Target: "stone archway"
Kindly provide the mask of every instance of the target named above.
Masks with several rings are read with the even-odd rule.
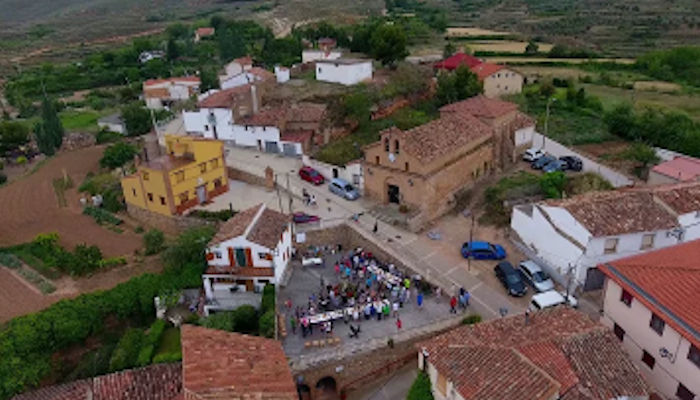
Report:
[[[339,399],[338,390],[336,379],[330,376],[326,376],[318,380],[316,384],[316,395],[314,396],[314,400],[334,400]]]
[[[382,200],[385,204],[389,203],[400,204],[402,197],[401,189],[397,180],[393,177],[387,177],[384,183],[383,188]]]
[[[311,389],[308,385],[304,384],[298,384],[297,386],[297,390],[299,397],[300,400],[311,400]]]

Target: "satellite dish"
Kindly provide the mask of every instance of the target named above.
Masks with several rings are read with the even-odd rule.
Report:
[[[389,153],[388,157],[389,161],[393,163],[394,161],[395,163],[396,158],[394,154],[395,153]]]

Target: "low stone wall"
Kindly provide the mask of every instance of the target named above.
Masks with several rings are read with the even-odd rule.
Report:
[[[234,168],[228,166],[227,171],[228,178],[231,179],[248,183],[253,185],[262,186],[266,186],[266,182],[265,178],[256,175],[251,173]]]
[[[178,234],[187,229],[195,227],[199,227],[208,225],[215,226],[216,223],[197,218],[182,216],[167,216],[153,212],[131,204],[127,203],[127,212],[130,216],[144,225],[151,228],[155,228],[169,234]]]

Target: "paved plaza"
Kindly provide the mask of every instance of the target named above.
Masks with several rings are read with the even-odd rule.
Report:
[[[286,354],[291,357],[312,355],[325,352],[350,349],[350,353],[354,352],[351,348],[360,348],[366,345],[368,341],[382,340],[385,346],[389,337],[400,332],[396,324],[396,318],[392,315],[388,318],[366,320],[361,313],[358,320],[347,323],[342,319],[338,319],[333,322],[333,330],[330,337],[323,333],[318,325],[313,326],[313,334],[302,337],[301,329],[297,328],[295,335],[292,331],[290,317],[296,306],[308,307],[309,296],[320,293],[322,285],[335,285],[341,281],[334,269],[335,262],[341,257],[338,253],[325,257],[325,266],[302,267],[298,262],[293,264],[293,272],[287,286],[279,289],[278,308],[285,316],[285,321],[287,336],[283,341],[283,346]],[[412,288],[412,293],[408,302],[399,309],[399,317],[402,322],[401,332],[428,327],[441,321],[454,319],[455,315],[449,312],[449,299],[445,296],[438,300],[432,293],[425,295],[422,307],[418,307],[416,300],[417,296],[416,288]],[[320,341],[329,337],[341,339],[339,344],[331,345],[305,347],[306,342]],[[358,338],[350,338],[350,324],[354,326],[360,326],[361,331]],[[286,307],[285,302],[291,298],[292,303],[291,311]]]

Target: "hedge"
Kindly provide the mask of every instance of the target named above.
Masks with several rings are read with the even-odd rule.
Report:
[[[0,253],[0,264],[9,268],[16,269],[20,268],[22,265],[21,261],[15,256],[13,254],[7,253]]]
[[[150,364],[155,350],[166,327],[165,321],[157,319],[151,326],[143,342],[142,346],[138,355],[136,365],[141,366],[145,366]]]
[[[167,353],[159,354],[154,357],[153,362],[154,364],[161,363],[165,363],[176,362],[182,360],[182,353],[180,352],[175,352],[171,353]]]
[[[431,389],[431,385],[430,380],[428,376],[425,372],[421,371],[416,378],[410,388],[406,400],[433,400],[434,398]]]
[[[110,371],[118,371],[131,368],[137,365],[137,359],[139,356],[140,350],[145,338],[142,330],[137,328],[130,328],[125,333],[120,340],[110,359]]]
[[[108,211],[103,209],[91,206],[86,206],[83,211],[83,214],[90,216],[99,224],[105,224],[118,225],[122,223],[122,220],[118,218]]]
[[[261,314],[265,314],[266,312],[275,310],[275,286],[272,284],[268,284],[264,286],[262,295],[261,306],[261,311],[260,309]]]
[[[481,315],[477,314],[472,314],[463,318],[462,323],[464,325],[472,325],[478,323],[482,321],[482,319]]]
[[[260,318],[259,323],[259,327],[260,335],[269,338],[273,338],[275,333],[275,320],[276,314],[274,310],[269,310],[263,314]]]

